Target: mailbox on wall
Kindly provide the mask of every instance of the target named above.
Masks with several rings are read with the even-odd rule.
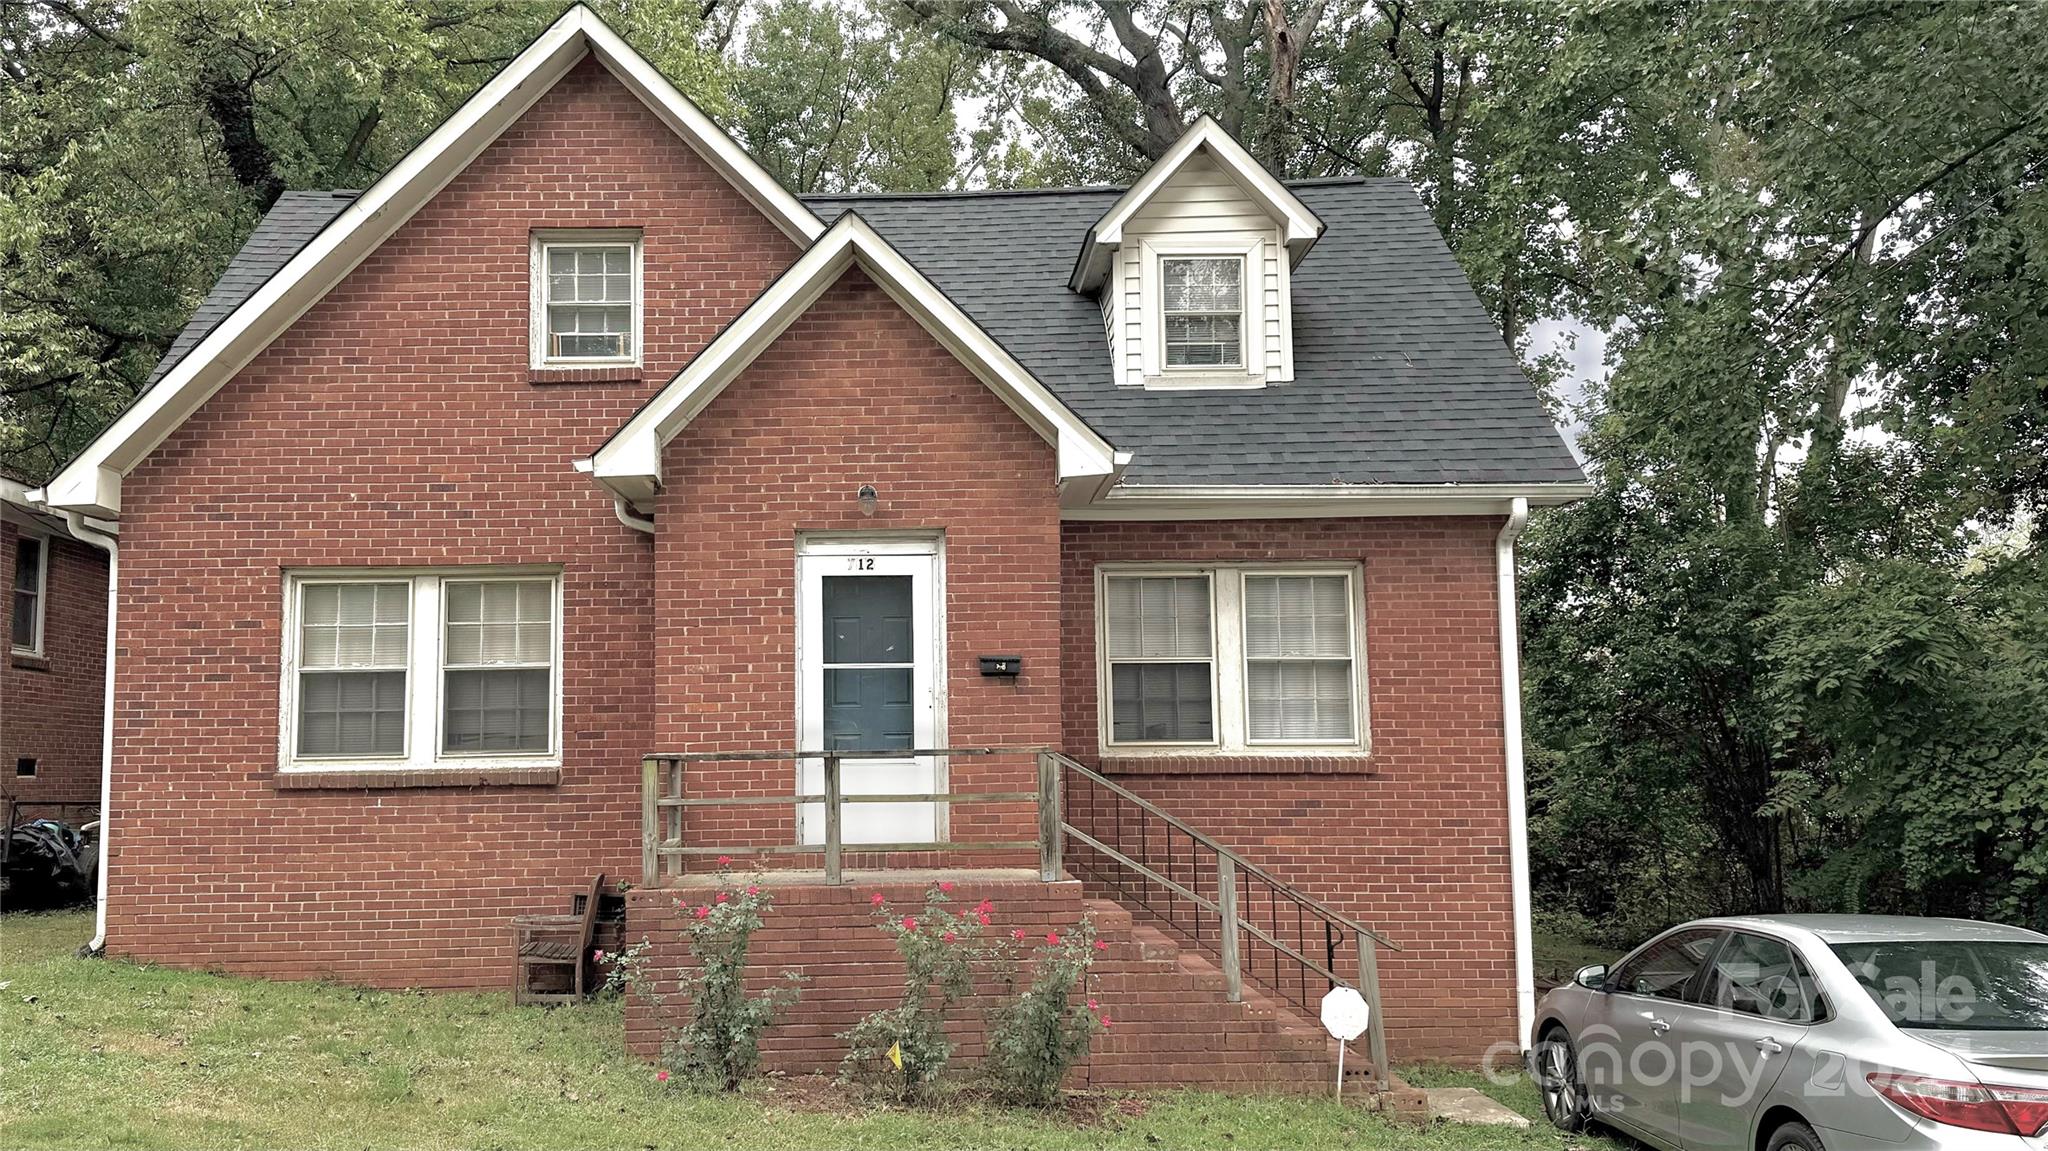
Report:
[[[1015,655],[984,655],[979,657],[979,666],[980,674],[987,677],[1014,678],[1021,674],[1022,657]]]

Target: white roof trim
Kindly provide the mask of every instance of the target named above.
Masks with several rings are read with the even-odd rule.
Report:
[[[1198,485],[1116,486],[1088,505],[1063,508],[1061,517],[1071,520],[1197,520],[1319,518],[1408,515],[1504,515],[1508,501],[1521,497],[1534,506],[1566,504],[1593,495],[1593,484],[1582,482],[1533,483],[1288,485]]]
[[[1069,284],[1076,290],[1088,290],[1100,283],[1109,266],[1108,253],[1123,243],[1123,228],[1197,151],[1205,150],[1279,225],[1292,262],[1298,263],[1326,227],[1322,221],[1214,120],[1205,114],[1184,132],[1174,145],[1106,211],[1090,229]]]
[[[662,449],[849,269],[856,264],[1044,439],[1057,448],[1058,480],[1102,481],[1074,485],[1092,495],[1129,462],[1059,400],[854,212],[848,212],[589,459],[588,471],[614,493],[636,501],[647,501],[660,486]]]
[[[809,244],[824,232],[824,224],[589,9],[579,4],[564,14],[387,173],[352,202],[303,249],[227,317],[45,488],[50,507],[111,517],[119,515],[121,479],[229,379],[436,194],[585,56],[592,54],[794,241]]]

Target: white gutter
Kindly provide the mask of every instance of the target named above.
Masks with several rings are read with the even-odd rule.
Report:
[[[82,542],[105,550],[108,555],[108,599],[106,617],[106,643],[103,693],[101,791],[98,838],[99,851],[94,936],[88,945],[89,951],[96,954],[104,950],[107,933],[107,910],[110,851],[115,673],[116,669],[119,562],[117,541],[114,537],[88,526],[83,515],[76,511],[63,511],[63,515],[72,536]],[[39,498],[42,492],[30,493]]]
[[[652,535],[655,531],[655,524],[651,519],[633,515],[628,500],[622,495],[614,495],[615,514],[622,524],[637,531]]]
[[[1525,1050],[1530,1042],[1535,1012],[1531,887],[1528,853],[1527,812],[1519,667],[1515,546],[1527,523],[1530,501],[1518,496],[1508,502],[1509,513],[1496,542],[1500,653],[1503,695],[1503,728],[1514,945],[1518,1046]]]

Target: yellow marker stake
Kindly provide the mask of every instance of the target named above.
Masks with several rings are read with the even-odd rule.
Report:
[[[903,1062],[900,1042],[893,1044],[886,1054],[893,1066],[900,1072],[903,1067]]]

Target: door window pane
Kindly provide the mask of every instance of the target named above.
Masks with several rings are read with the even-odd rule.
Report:
[[[1719,937],[1719,931],[1696,930],[1677,933],[1667,938],[1627,963],[1610,979],[1609,986],[1616,991],[1665,999],[1683,999],[1690,982],[1700,969]]]
[[[834,750],[903,750],[915,747],[913,583],[908,575],[868,576],[826,576],[821,581],[823,728],[825,747]]]

